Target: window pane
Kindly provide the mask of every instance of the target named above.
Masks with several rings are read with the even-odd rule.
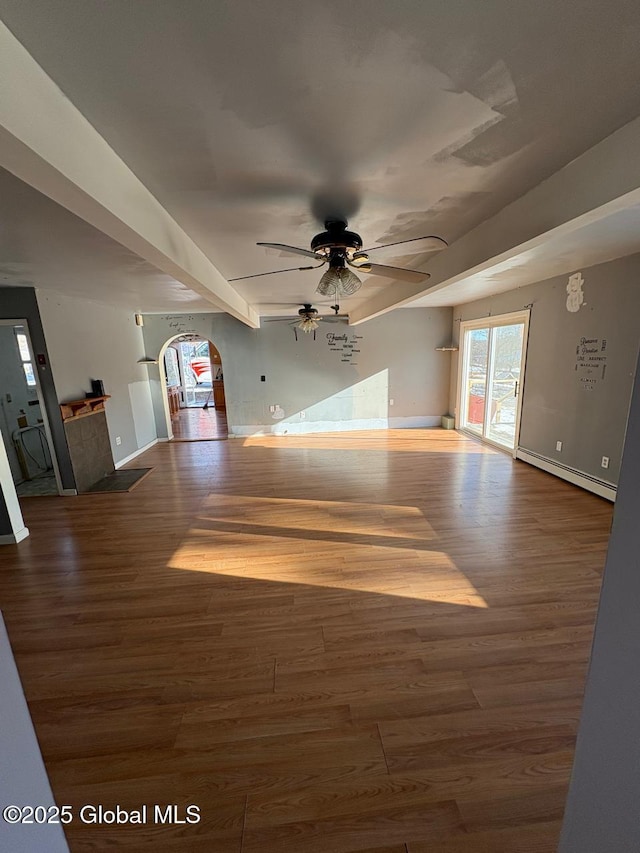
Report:
[[[28,362],[24,362],[23,367],[28,387],[29,386],[35,386],[36,382],[34,373],[32,363]]]
[[[31,359],[27,338],[25,334],[19,333],[15,335],[16,337],[21,358],[23,362],[30,361]]]
[[[485,403],[487,379],[489,328],[471,330],[466,332],[465,347],[468,351],[465,381],[466,409],[464,427],[482,435],[485,417]]]

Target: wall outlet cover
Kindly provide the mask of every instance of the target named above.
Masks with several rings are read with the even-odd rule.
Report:
[[[116,436],[115,441],[116,445],[121,445],[122,441],[120,436]]]
[[[556,451],[560,452],[562,451],[563,443],[562,441],[557,441],[556,444]]]
[[[606,456],[603,456],[602,459],[601,463],[601,467],[607,469],[609,466],[610,459]]]

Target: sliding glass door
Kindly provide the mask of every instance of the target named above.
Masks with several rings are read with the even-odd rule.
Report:
[[[521,391],[524,369],[528,320],[528,311],[513,315],[509,315],[461,324],[461,368],[458,424],[460,428],[507,449],[516,450],[520,415]]]

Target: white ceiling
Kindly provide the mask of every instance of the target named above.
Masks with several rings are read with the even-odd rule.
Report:
[[[539,0],[535,3],[416,0],[313,0],[256,2],[241,0],[0,0],[0,18],[227,279],[297,265],[296,257],[284,258],[254,245],[259,239],[307,247],[325,214],[345,214],[368,246],[437,233],[451,243],[640,113],[640,88],[629,83],[640,77],[640,5],[634,0]],[[140,310],[212,310],[200,296],[181,304],[186,293],[172,278],[131,262],[134,256],[101,243],[94,229],[71,236],[71,221],[66,236],[80,255],[90,256],[99,242],[105,277],[57,276],[55,286],[109,301],[120,290],[141,301]],[[233,285],[262,314],[281,313],[284,305],[313,300],[318,271],[271,276]],[[348,311],[395,284],[387,279],[365,276],[362,291],[342,304]],[[390,255],[380,262],[421,266],[428,258]],[[0,260],[6,271],[20,261],[10,240]],[[441,299],[448,305],[468,299],[472,290],[461,287]],[[537,255],[529,258],[528,273],[538,280]],[[51,253],[38,262],[41,273],[52,264]],[[108,275],[110,266],[123,280],[114,285]],[[618,240],[618,253],[636,250]]]

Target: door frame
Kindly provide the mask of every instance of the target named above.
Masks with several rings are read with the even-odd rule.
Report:
[[[51,458],[56,484],[58,491],[58,495],[63,495],[64,491],[57,458],[56,449],[53,441],[46,404],[42,390],[35,354],[30,332],[28,320],[24,318],[22,319],[0,319],[0,326],[23,327],[26,335],[34,369],[35,388],[38,401],[49,452]]]
[[[493,315],[471,320],[461,321],[459,335],[459,349],[456,406],[455,428],[460,431],[511,455],[515,459],[519,444],[522,407],[524,394],[525,375],[530,323],[530,309],[525,309],[505,314]],[[492,328],[513,325],[519,323],[524,325],[519,385],[516,412],[514,446],[512,450],[497,442],[483,435],[479,435],[463,426],[463,415],[466,409],[466,401],[463,385],[463,381],[468,353],[465,345],[466,341],[466,332],[476,329]],[[487,362],[487,378],[492,367],[493,361],[492,336],[490,334],[488,343]]]
[[[164,413],[167,436],[166,440],[162,437],[162,441],[171,441],[174,439],[171,415],[169,405],[168,392],[168,388],[166,380],[164,364],[164,357],[169,345],[175,341],[192,337],[198,340],[207,341],[218,353],[220,357],[219,365],[222,369],[223,360],[223,356],[219,346],[214,343],[211,338],[196,332],[197,333],[179,333],[168,338],[161,347],[158,357],[158,366],[160,378],[161,398]],[[213,368],[212,370],[212,401],[213,399]],[[181,371],[182,367],[179,361]]]

